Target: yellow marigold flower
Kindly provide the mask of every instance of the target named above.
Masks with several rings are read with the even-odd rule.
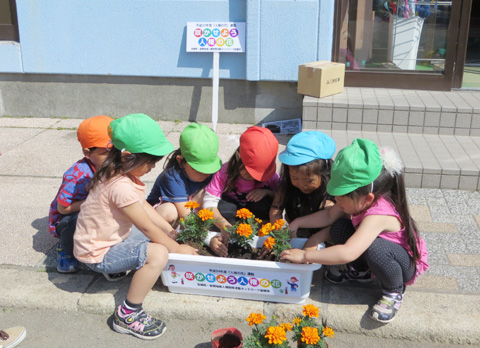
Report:
[[[237,217],[245,219],[250,218],[253,216],[253,213],[247,209],[246,208],[242,208],[242,209],[237,210]]]
[[[269,237],[265,240],[264,245],[268,250],[272,250],[274,245],[276,244],[275,239],[273,237]]]
[[[307,317],[318,317],[319,315],[319,308],[311,304],[310,304],[308,305],[303,306],[303,315]]]
[[[184,218],[180,218],[180,222],[183,223],[184,222]]]
[[[213,219],[214,213],[209,209],[203,209],[198,212],[198,217],[202,219],[202,221],[210,220]]]
[[[283,219],[279,219],[277,220],[276,220],[273,226],[273,229],[276,230],[280,230],[283,226],[285,222]]]
[[[302,319],[298,317],[295,317],[292,322],[293,322],[294,325],[298,325],[299,324],[302,322]]]
[[[269,344],[282,344],[282,342],[287,340],[286,333],[285,329],[279,326],[271,326],[267,328],[267,332],[264,337],[269,339]]]
[[[304,327],[301,334],[302,336],[301,341],[306,343],[308,345],[315,345],[320,339],[317,328],[308,327]]]
[[[195,209],[199,207],[200,205],[195,201],[191,201],[187,202],[184,206],[186,207],[184,208],[191,209]]]
[[[323,330],[323,335],[327,337],[333,338],[333,337],[335,334],[333,329],[329,327],[325,327]]]
[[[246,319],[247,323],[248,321],[249,326],[251,326],[255,324],[261,324],[264,322],[262,321],[266,319],[266,316],[260,313],[251,313]]]
[[[253,233],[253,231],[251,225],[242,223],[240,223],[237,228],[236,233],[241,236],[248,237]]]
[[[262,220],[258,218],[255,218],[255,221],[259,224],[263,223],[262,222]]]
[[[261,237],[263,237],[269,234],[273,229],[271,223],[266,223],[268,224],[263,225],[258,232],[258,236]]]
[[[292,331],[293,325],[289,323],[282,323],[280,326],[286,331]]]

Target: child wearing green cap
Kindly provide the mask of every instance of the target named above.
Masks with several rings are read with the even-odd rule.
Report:
[[[180,148],[170,154],[165,163],[163,172],[157,178],[147,200],[156,210],[162,216],[173,226],[179,218],[183,218],[191,211],[185,208],[185,203],[192,200],[202,205],[204,189],[212,178],[213,174],[221,168],[222,162],[218,155],[219,143],[218,138],[214,131],[206,126],[196,123],[190,123],[182,132],[180,136]]]
[[[409,213],[403,175],[403,165],[399,157],[392,149],[386,148],[380,154],[375,143],[366,139],[355,139],[353,143],[340,151],[336,158],[332,169],[331,178],[327,186],[327,192],[336,198],[336,206],[317,214],[317,218],[321,216],[323,224],[331,224],[329,232],[331,239],[335,245],[322,250],[309,251],[293,249],[282,252],[281,257],[297,263],[311,262],[329,265],[347,264],[343,267],[329,267],[324,276],[331,282],[338,283],[351,280],[370,281],[372,273],[382,284],[382,295],[378,302],[368,312],[369,317],[380,322],[387,323],[393,320],[404,299],[405,285],[413,284],[417,277],[428,269],[426,246],[417,229],[414,221]],[[334,221],[339,215],[339,211],[344,213],[344,217]],[[327,238],[328,234],[324,233],[323,239]]]
[[[334,140],[326,134],[318,131],[306,131],[294,135],[287,144],[286,149],[279,154],[279,159],[282,163],[280,188],[276,193],[270,212],[270,221],[272,222],[282,218],[285,210],[285,218],[289,225],[290,231],[296,232],[296,236],[300,238],[312,238],[305,243],[305,248],[317,248],[318,244],[313,236],[319,228],[303,228],[302,219],[308,220],[308,216],[333,204],[332,199],[327,193],[326,189],[330,176],[330,171],[333,163],[332,158],[336,148]]]
[[[165,323],[146,314],[142,307],[144,299],[158,279],[168,260],[168,253],[172,252],[195,255],[197,251],[188,245],[180,245],[168,236],[171,226],[145,200],[145,185],[139,178],[149,172],[162,157],[173,151],[173,146],[166,138],[160,127],[153,119],[143,114],[132,114],[112,121],[109,127],[109,132],[113,146],[100,169],[96,172],[91,184],[90,192],[79,213],[74,240],[74,256],[93,271],[101,273],[114,273],[135,270],[125,301],[117,307],[113,315],[113,329],[120,333],[127,333],[143,339],[154,339],[163,334],[166,328]]]

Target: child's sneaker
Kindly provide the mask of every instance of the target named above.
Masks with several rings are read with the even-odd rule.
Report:
[[[166,326],[163,321],[153,318],[146,313],[145,313],[143,309],[127,314],[122,314],[122,307],[121,305],[114,311],[113,327],[116,332],[130,334],[142,339],[152,340],[161,336],[166,331]]]
[[[391,292],[384,290],[382,296],[378,302],[373,307],[369,315],[371,319],[384,323],[391,322],[394,318],[402,303],[404,298],[405,286],[403,286],[403,290],[401,293],[395,292]]]
[[[60,243],[58,243],[57,248],[57,271],[60,273],[73,273],[78,271],[79,265],[78,261],[75,259],[73,255],[67,255]]]
[[[0,347],[11,348],[15,347],[18,345],[25,339],[26,335],[26,330],[25,328],[21,326],[16,326],[18,327],[15,327],[3,330],[0,330]]]
[[[371,272],[369,269],[365,271],[358,271],[349,264],[345,265],[333,266],[328,266],[325,274],[325,278],[329,281],[336,284],[345,282],[346,281],[354,280],[360,282],[368,282],[373,280]]]

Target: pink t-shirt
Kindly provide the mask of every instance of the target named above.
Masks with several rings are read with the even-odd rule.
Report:
[[[112,246],[117,244],[126,239],[129,235],[133,225],[130,219],[125,215],[121,209],[137,202],[144,203],[146,187],[138,178],[135,183],[125,176],[117,176],[106,182],[100,182],[89,194],[86,200],[82,205],[78,218],[74,238],[74,255],[80,262],[89,263],[98,263],[102,261],[104,256]]]
[[[395,216],[403,226],[401,218],[393,204],[383,197],[380,197],[374,205],[367,209],[364,213],[356,215],[352,215],[352,222],[356,229],[367,215],[382,215]],[[428,268],[429,266],[427,262],[428,254],[425,243],[422,237],[417,235],[417,247],[420,253],[420,258],[416,263],[416,270],[415,274],[411,280],[405,283],[407,285],[413,284],[420,274],[424,273]],[[388,232],[384,231],[379,234],[379,237],[393,242],[400,245],[407,250],[411,257],[413,254],[408,243],[408,237],[404,227],[402,229],[396,232]]]
[[[233,192],[229,192],[226,194],[236,200],[238,200],[238,196],[244,196],[251,191],[255,189],[267,188],[274,191],[278,189],[279,183],[279,177],[276,172],[269,181],[263,181],[261,182],[253,180],[246,180],[239,176],[235,186],[235,188],[237,195]],[[210,194],[217,197],[221,197],[227,182],[227,171],[228,163],[224,163],[221,168],[214,176],[210,182],[206,187],[206,191]],[[243,200],[246,202],[246,199]]]

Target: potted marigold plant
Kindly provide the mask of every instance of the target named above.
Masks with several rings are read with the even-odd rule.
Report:
[[[190,201],[185,204],[185,208],[190,209],[190,213],[180,220],[181,230],[177,239],[179,241],[184,243],[189,242],[197,243],[203,246],[204,244],[204,239],[207,237],[209,229],[212,227],[215,222],[214,217],[213,219],[214,214],[212,210],[208,209],[202,209],[197,212],[195,211],[200,205],[194,201]]]
[[[258,313],[251,313],[246,319],[250,327],[253,326],[251,335],[247,337],[243,340],[243,348],[284,348],[289,347],[289,341],[287,337],[288,332],[291,332],[293,342],[297,342],[297,348],[327,348],[328,344],[324,341],[325,337],[333,337],[334,333],[333,329],[324,325],[318,325],[313,318],[318,317],[318,307],[311,305],[303,306],[302,315],[295,317],[291,323],[287,323],[277,324],[275,315],[270,322],[263,323],[266,319],[265,315]]]
[[[295,317],[292,322],[293,326],[292,330],[294,335],[293,339],[297,344],[297,348],[328,348],[328,344],[324,341],[325,337],[333,337],[335,333],[334,333],[333,329],[324,325],[317,324],[314,319],[319,316],[319,309],[315,306],[310,304],[303,306],[302,315]]]
[[[292,248],[289,242],[291,238],[291,234],[288,228],[284,226],[286,222],[282,219],[278,219],[274,224],[268,223],[264,225],[259,229],[258,234],[259,237],[269,236],[264,243],[265,248],[273,253],[276,261],[280,261],[280,254],[282,251]]]
[[[246,320],[250,326],[253,326],[251,335],[243,340],[243,348],[288,348],[287,331],[293,326],[290,324],[285,324],[277,325],[276,319],[274,316],[270,322],[264,323],[266,316],[260,313],[251,313],[249,317]]]
[[[229,239],[236,244],[241,248],[246,250],[250,250],[251,248],[250,244],[253,239],[253,237],[257,235],[259,227],[262,221],[254,216],[254,215],[249,209],[243,208],[238,210],[236,215],[239,219],[235,224],[225,229],[229,235]]]

